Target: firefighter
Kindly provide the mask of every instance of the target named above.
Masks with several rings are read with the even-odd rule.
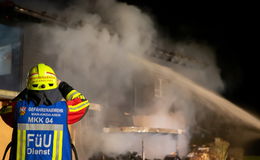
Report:
[[[28,73],[26,89],[21,92],[9,105],[3,107],[0,111],[1,117],[9,126],[13,127],[12,141],[11,144],[10,160],[72,160],[71,145],[71,139],[68,128],[68,124],[72,124],[79,121],[84,116],[88,109],[89,103],[87,99],[79,92],[71,87],[68,83],[59,80],[51,67],[42,63],[40,63],[32,68]],[[62,101],[62,97],[66,100]]]

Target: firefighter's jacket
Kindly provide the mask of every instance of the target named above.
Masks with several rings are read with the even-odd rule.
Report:
[[[82,94],[75,90],[71,87],[65,85],[62,90],[62,94],[67,101],[59,101],[51,105],[43,105],[36,106],[33,101],[21,100],[17,102],[11,103],[11,105],[4,107],[1,111],[2,117],[5,122],[13,128],[12,145],[10,156],[10,160],[70,160],[72,159],[71,150],[71,142],[70,135],[68,129],[68,124],[72,124],[80,120],[85,114],[89,106],[89,103]]]

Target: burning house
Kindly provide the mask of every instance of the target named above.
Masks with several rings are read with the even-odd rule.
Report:
[[[22,74],[23,68],[22,64],[23,60],[23,52],[28,45],[23,39],[29,37],[23,30],[22,22],[33,22],[40,23],[45,22],[58,24],[63,27],[67,25],[53,17],[49,16],[45,13],[37,12],[20,6],[8,1],[1,3],[1,23],[2,31],[1,35],[7,34],[6,39],[9,40],[8,36],[11,36],[11,40],[15,38],[15,42],[11,41],[2,45],[17,44],[15,48],[12,45],[10,50],[6,50],[4,45],[1,52],[2,54],[1,71],[1,81],[3,81],[1,88],[6,90],[1,90],[1,101],[4,103],[17,96],[18,92],[21,88],[23,75]],[[177,145],[176,141],[178,135],[182,134],[183,130],[176,128],[164,128],[159,125],[156,128],[145,123],[149,121],[149,116],[141,115],[137,115],[134,110],[140,106],[144,106],[148,104],[147,102],[153,97],[156,99],[162,97],[161,84],[161,80],[153,76],[151,77],[148,75],[137,81],[133,81],[133,86],[127,94],[132,99],[128,101],[128,107],[124,107],[117,116],[111,117],[106,117],[106,123],[100,129],[98,134],[112,134],[117,133],[122,134],[129,134],[138,135],[137,146],[141,148],[141,150],[135,150],[142,154],[143,159],[145,156],[146,141],[151,141],[144,138],[153,135],[159,135],[162,137],[167,136],[173,139],[171,151],[176,151]],[[90,119],[79,124],[72,129],[71,132],[74,141],[77,146],[80,146],[80,150],[82,145],[80,139],[83,138],[85,128],[81,130],[82,126],[88,126],[91,121]],[[92,104],[91,110],[98,111],[88,113],[90,118],[102,112],[102,108],[99,104]],[[11,129],[7,127],[5,137],[6,140],[10,139]],[[8,143],[8,142],[1,143],[3,150]],[[150,79],[149,81],[145,82],[144,79]],[[10,34],[14,32],[16,35]],[[9,57],[8,61],[5,59]],[[17,79],[13,76],[19,77]],[[4,150],[0,152],[3,154]],[[81,148],[85,151],[85,148]],[[12,28],[17,28],[16,30]]]
[[[223,85],[214,61],[214,56],[203,56],[201,52],[211,52],[201,46],[193,45],[170,51],[154,45],[153,33],[155,32],[148,17],[134,7],[123,4],[115,4],[104,6],[93,15],[93,7],[91,12],[76,14],[78,10],[65,12],[71,20],[67,23],[59,18],[52,17],[46,12],[39,12],[19,6],[13,3],[2,3],[0,33],[15,33],[14,41],[2,42],[0,48],[0,67],[0,78],[1,82],[0,87],[1,100],[11,100],[17,93],[9,90],[20,91],[23,79],[22,72],[28,70],[31,64],[41,61],[45,61],[54,66],[58,72],[65,74],[62,78],[67,79],[83,90],[92,102],[90,110],[81,122],[72,127],[71,133],[80,157],[93,160],[100,159],[163,159],[166,155],[177,154],[181,157],[186,157],[193,143],[198,144],[203,144],[219,136],[227,139],[233,136],[228,132],[242,131],[239,127],[250,126],[248,130],[260,129],[259,120],[218,95],[219,91],[223,90]],[[10,130],[5,126],[7,131],[3,137],[8,140]],[[211,152],[206,146],[201,155]],[[30,25],[20,24],[28,21]],[[237,120],[239,124],[232,125]]]

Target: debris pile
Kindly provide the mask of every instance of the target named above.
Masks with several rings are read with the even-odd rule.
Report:
[[[142,157],[136,152],[126,152],[128,153],[117,155],[106,155],[102,153],[99,153],[94,155],[90,158],[88,159],[91,160],[142,160]]]
[[[192,160],[227,160],[228,156],[229,142],[227,142],[223,140],[220,138],[215,138],[214,142],[207,145],[199,146],[193,146],[192,152],[191,152],[187,155],[187,159]]]
[[[191,152],[187,155],[187,159],[192,160],[210,160],[209,151],[209,147],[202,145],[204,146],[198,147],[195,145],[194,144],[192,151],[193,152]]]
[[[227,142],[219,138],[215,138],[215,139],[214,143],[210,144],[210,151],[209,149],[210,156],[210,160],[226,160],[228,157],[228,153],[229,145],[231,145]]]

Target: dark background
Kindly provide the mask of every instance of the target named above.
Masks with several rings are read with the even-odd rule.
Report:
[[[221,74],[226,86],[223,96],[238,105],[257,116],[260,117],[260,107],[258,102],[259,76],[259,45],[259,25],[257,24],[260,18],[256,4],[242,3],[239,4],[238,2],[230,4],[226,3],[189,3],[191,2],[182,3],[175,1],[166,0],[162,1],[140,0],[120,0],[120,1],[135,5],[142,9],[146,13],[150,14],[155,21],[157,27],[163,34],[165,36],[174,40],[188,40],[196,41],[208,44],[216,50],[217,63],[221,70]]]

